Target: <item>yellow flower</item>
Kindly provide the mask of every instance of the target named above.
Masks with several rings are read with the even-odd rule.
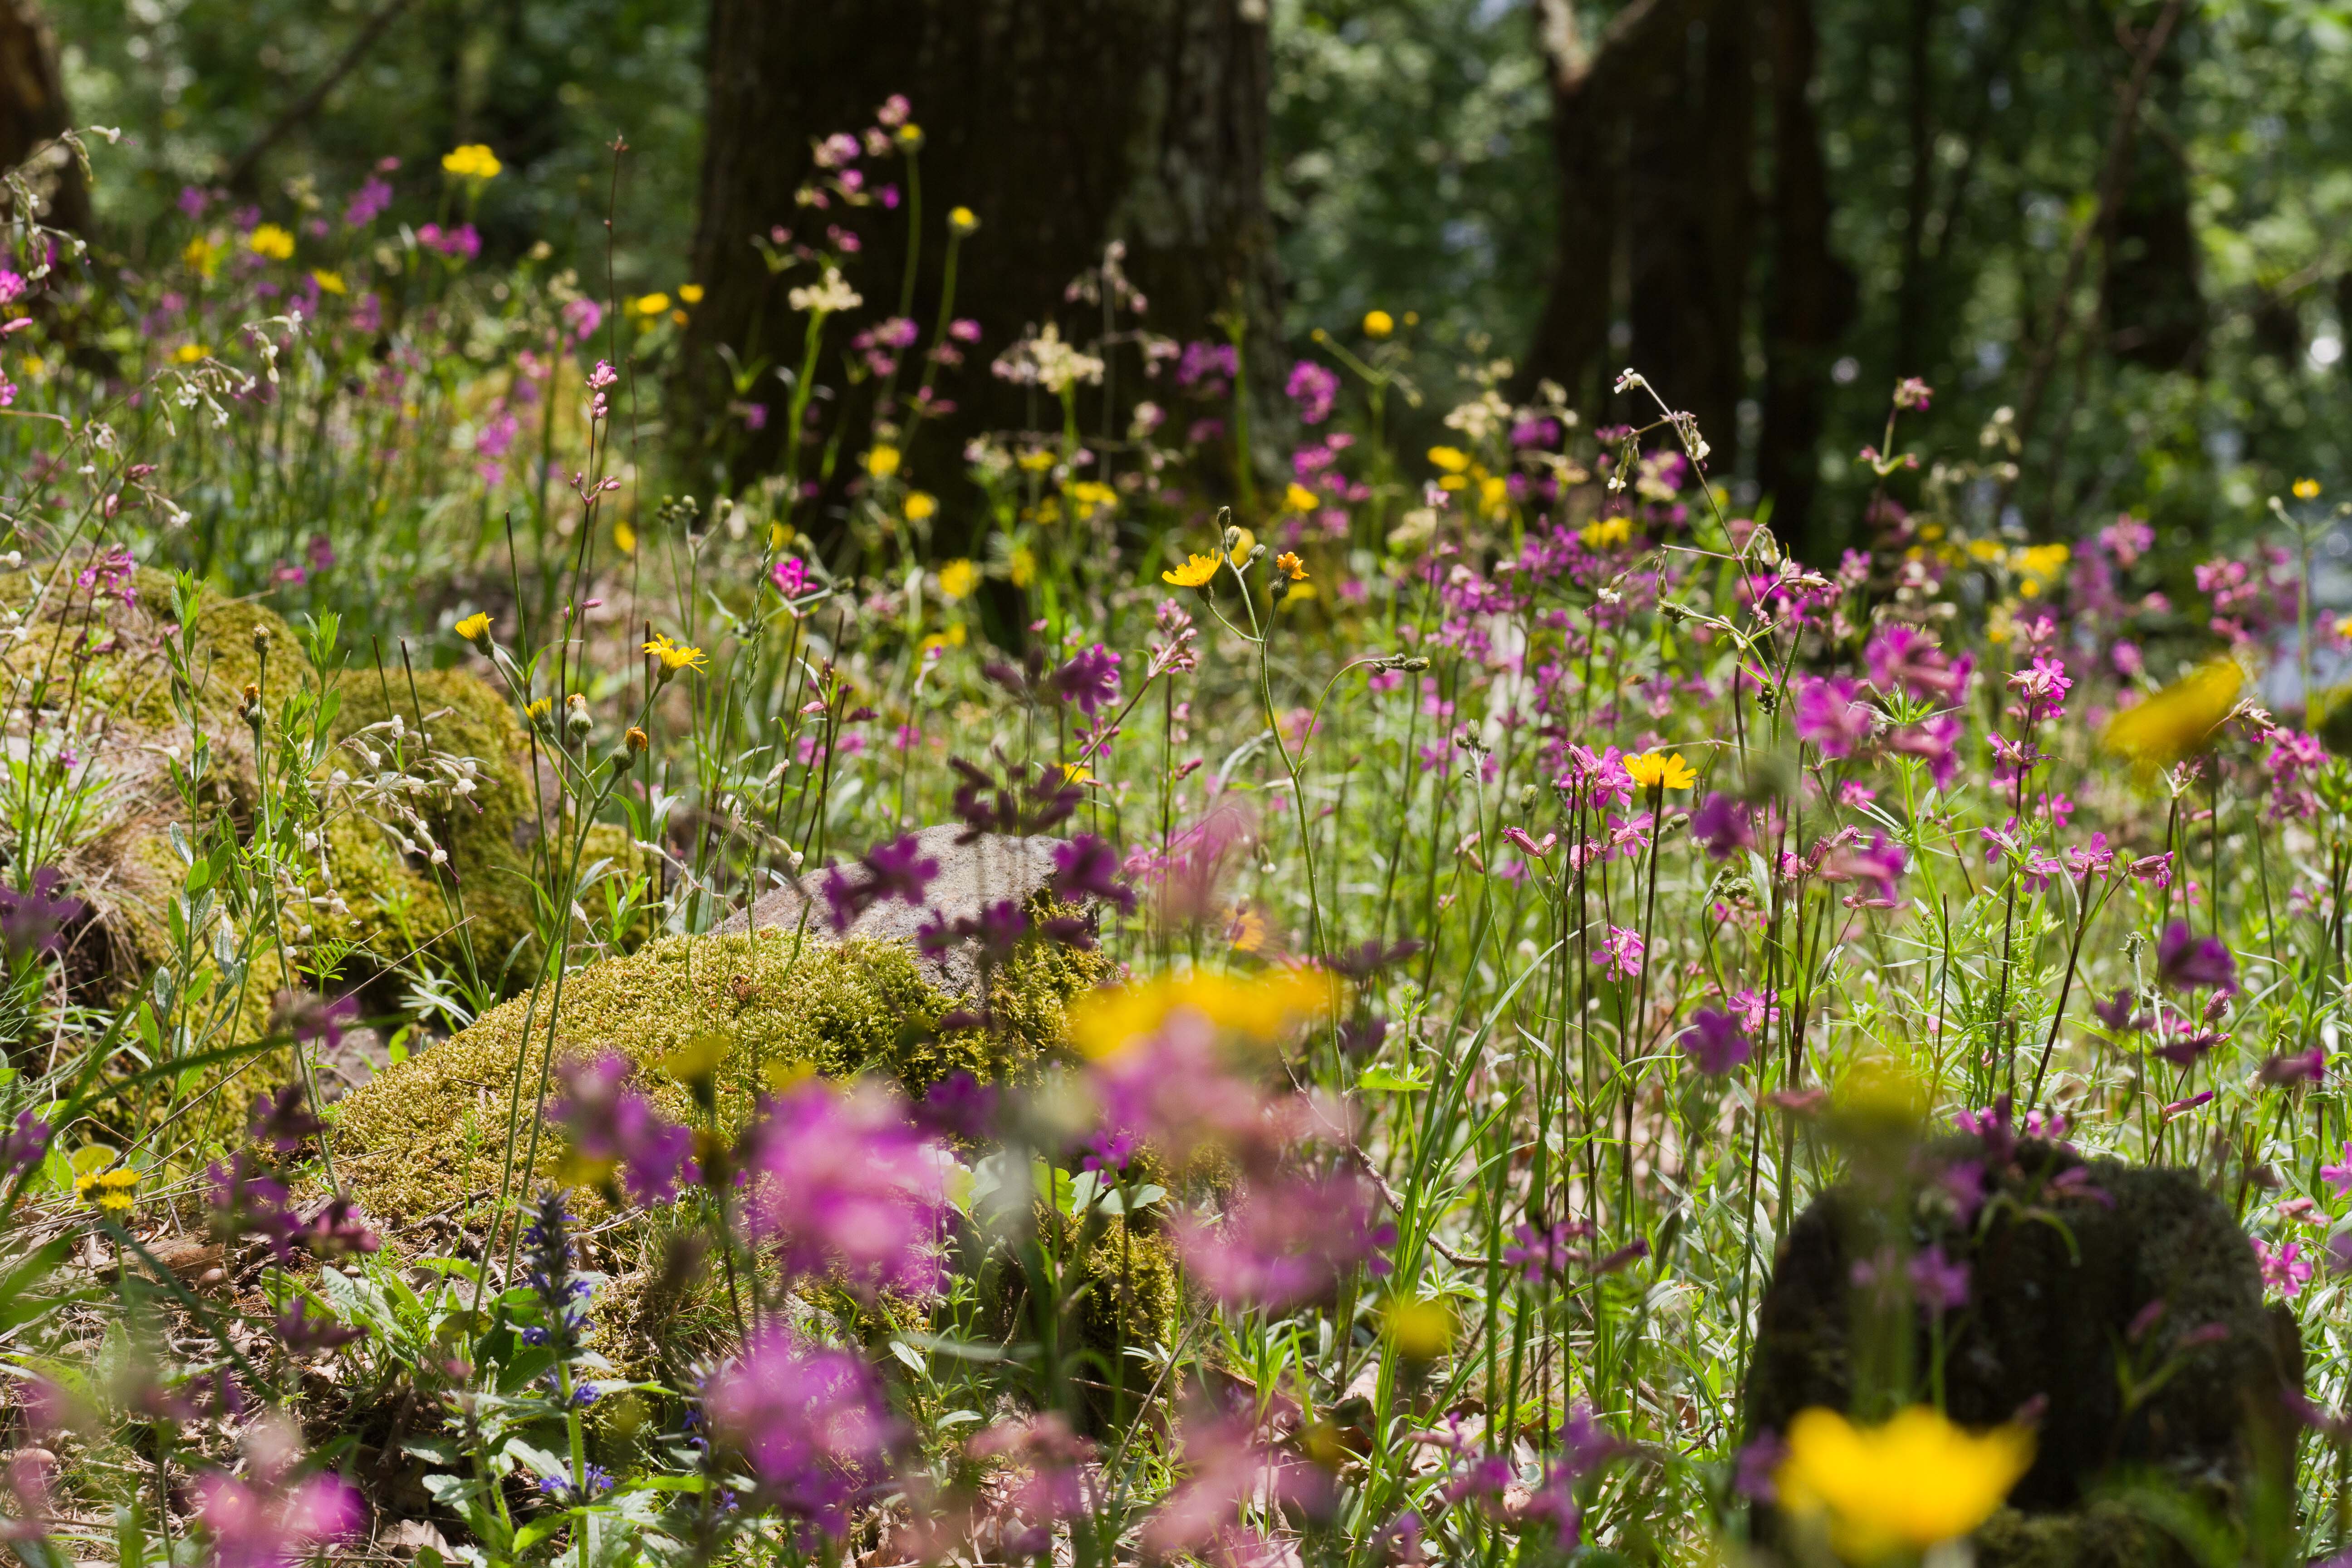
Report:
[[[1220,568],[1220,561],[1214,556],[1192,553],[1182,565],[1161,574],[1163,581],[1173,585],[1187,587],[1202,587],[1213,580]]]
[[[199,236],[191,238],[182,251],[183,265],[208,280],[215,275],[221,258],[221,247],[206,237]]]
[[[1286,552],[1276,556],[1275,563],[1276,569],[1291,582],[1297,583],[1306,581],[1308,575],[1307,568],[1299,556],[1294,552]]]
[[[616,520],[614,530],[614,537],[616,547],[625,554],[634,553],[637,542],[637,535],[632,525],[625,520]]]
[[[195,363],[208,357],[210,351],[207,345],[193,342],[179,345],[173,353],[172,357],[174,362],[184,364]]]
[[[1471,459],[1467,454],[1457,448],[1438,445],[1428,449],[1427,458],[1432,464],[1449,474],[1460,474],[1469,466]]]
[[[1018,546],[1012,551],[1009,561],[1009,578],[1014,587],[1025,589],[1034,581],[1036,568],[1035,556],[1026,546]]]
[[[951,233],[959,237],[967,236],[975,231],[980,225],[977,216],[967,206],[959,205],[951,209],[948,216],[948,223]]]
[[[346,283],[339,271],[314,268],[310,275],[314,283],[322,293],[342,296],[347,292]]]
[[[1202,970],[1184,981],[1166,976],[1088,994],[1072,1007],[1069,1017],[1070,1037],[1087,1057],[1108,1057],[1157,1032],[1172,1014],[1181,1009],[1196,1013],[1214,1027],[1256,1041],[1270,1041],[1309,1018],[1327,1016],[1338,998],[1337,980],[1328,973],[1295,969],[1277,969],[1260,974],[1239,977]]]
[[[949,626],[945,632],[931,635],[923,639],[922,647],[928,652],[942,651],[948,648],[962,647],[967,641],[966,626],[960,622]]]
[[[1090,513],[1113,505],[1118,499],[1116,490],[1110,486],[1098,481],[1084,480],[1072,484],[1070,493],[1081,511]]]
[[[923,133],[919,124],[910,121],[898,127],[894,134],[903,147],[919,148],[923,141]]]
[[[674,642],[667,635],[656,633],[642,646],[642,650],[659,661],[665,677],[688,669],[699,671],[704,668],[706,656],[697,647]]]
[[[678,299],[688,306],[697,305],[704,299],[706,290],[702,285],[692,283],[688,283],[680,286],[677,291]]]
[[[1628,775],[1637,786],[1646,788],[1656,786],[1678,790],[1690,789],[1697,780],[1695,772],[1678,753],[1654,752],[1625,758],[1622,764]]]
[[[1907,1407],[1881,1427],[1857,1428],[1840,1414],[1819,1406],[1801,1412],[1786,1433],[1789,1452],[1776,1477],[1783,1507],[1798,1516],[1828,1514],[1832,1546],[1850,1561],[1871,1562],[1905,1551],[1918,1552],[1969,1533],[1991,1514],[2032,1463],[2035,1441],[2028,1429],[2009,1425],[1975,1436],[1957,1426],[1932,1406]]]
[[[1027,472],[1042,472],[1051,468],[1056,461],[1055,456],[1050,449],[1035,448],[1020,454],[1015,459],[1018,467]]]
[[[551,711],[551,700],[547,698],[541,698],[529,703],[526,707],[525,713],[527,720],[536,721],[547,719]]]
[[[2295,480],[2292,487],[2292,492],[2294,498],[2300,500],[2309,500],[2316,499],[2321,493],[2322,487],[2315,479],[2305,478]]]
[[[2134,762],[2143,771],[2167,767],[2200,747],[2235,707],[2243,681],[2243,671],[2232,661],[2219,658],[2172,685],[2116,713],[2108,721],[2100,740],[2108,752]]]
[[[1394,331],[1395,321],[1389,312],[1376,309],[1368,311],[1363,318],[1361,325],[1364,335],[1376,341],[1387,339]]]
[[[487,612],[478,612],[474,615],[464,618],[456,623],[454,629],[459,636],[468,641],[479,642],[487,637],[491,625],[491,618]]]
[[[901,455],[898,449],[888,446],[877,446],[871,448],[865,456],[864,463],[868,472],[877,479],[886,479],[893,476],[899,470]]]
[[[109,1216],[119,1219],[128,1216],[135,1205],[135,1188],[139,1178],[137,1171],[126,1166],[119,1166],[103,1171],[83,1173],[77,1178],[75,1186],[76,1195],[81,1202]]]
[[[1454,1314],[1441,1299],[1398,1299],[1391,1301],[1382,1314],[1383,1335],[1409,1360],[1430,1361],[1441,1356],[1452,1346],[1455,1326]]]
[[[631,302],[630,309],[638,315],[649,318],[661,315],[670,309],[671,303],[669,296],[666,293],[656,291],[638,297]]]
[[[1060,766],[1065,784],[1076,785],[1092,783],[1094,779],[1089,767],[1083,764],[1061,763]]]
[[[1314,510],[1318,504],[1318,499],[1314,491],[1294,481],[1288,485],[1285,498],[1285,506],[1286,510],[1303,514]]]
[[[459,146],[445,155],[441,162],[445,172],[454,176],[478,182],[485,182],[495,177],[501,172],[502,163],[487,145],[475,143]]]
[[[276,224],[262,224],[256,227],[247,237],[247,247],[253,253],[267,258],[282,260],[290,258],[295,247],[294,237],[289,231]]]
[[[1595,550],[1626,543],[1631,538],[1631,522],[1628,517],[1620,516],[1597,521],[1586,526],[1580,532],[1580,538],[1587,547]]]
[[[940,505],[936,497],[926,491],[912,490],[903,499],[902,509],[905,515],[910,521],[921,522],[936,515]]]
[[[941,595],[949,600],[958,600],[966,596],[973,590],[978,575],[974,563],[967,559],[956,559],[944,563],[939,570],[939,581]]]
[[[1501,477],[1489,475],[1479,481],[1480,500],[1485,510],[1491,513],[1503,510],[1508,497],[1507,480]]]

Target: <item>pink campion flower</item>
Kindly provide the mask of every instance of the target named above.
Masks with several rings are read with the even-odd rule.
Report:
[[[1205,1146],[1243,1147],[1271,1138],[1279,1148],[1285,1123],[1299,1118],[1278,1115],[1257,1087],[1234,1072],[1220,1047],[1214,1025],[1194,1010],[1179,1007],[1150,1036],[1089,1064],[1086,1076],[1107,1131],[1136,1133],[1180,1164]]]
[[[634,1202],[643,1205],[670,1202],[676,1195],[681,1171],[690,1169],[691,1131],[664,1118],[646,1097],[633,1086],[634,1065],[616,1052],[607,1050],[589,1058],[572,1058],[557,1067],[563,1091],[549,1107],[548,1118],[566,1130],[575,1160],[590,1168],[586,1174],[601,1184],[618,1178]]]
[[[301,1458],[299,1438],[284,1420],[265,1418],[246,1434],[249,1476],[242,1478],[216,1470],[201,1476],[194,1483],[197,1522],[211,1541],[215,1568],[287,1568],[308,1560],[326,1543],[353,1534],[364,1526],[366,1510],[359,1492],[337,1475],[315,1473],[298,1478],[293,1474]]]
[[[565,302],[560,313],[562,323],[571,332],[575,342],[586,342],[600,328],[604,313],[602,304],[583,295]]]
[[[942,1270],[936,1242],[947,1210],[946,1181],[953,1158],[943,1146],[916,1130],[897,1095],[870,1082],[845,1090],[814,1077],[763,1103],[741,1149],[746,1220],[755,1241],[774,1247],[788,1277],[809,1277],[837,1268],[851,1287],[868,1293],[881,1289],[919,1298],[935,1290]]]
[[[2333,1187],[2339,1197],[2352,1195],[2352,1141],[2343,1144],[2341,1162],[2332,1165],[2323,1165],[2319,1172],[2321,1178]]]
[[[1176,1244],[1192,1277],[1217,1299],[1232,1306],[1259,1306],[1278,1313],[1322,1296],[1354,1268],[1369,1264],[1375,1274],[1387,1272],[1378,1249],[1394,1243],[1396,1233],[1370,1183],[1349,1171],[1328,1176],[1288,1176],[1249,1184],[1220,1224],[1186,1217],[1174,1226]]]
[[[1612,925],[1594,952],[1605,972],[1613,977],[1622,980],[1633,978],[1640,973],[1643,966],[1645,944],[1639,933],[1628,929]]]
[[[2011,714],[2028,725],[2062,717],[2065,699],[2074,683],[2062,659],[2037,655],[2029,668],[2012,672],[2006,682],[2010,689],[2019,693],[2019,700],[2009,708]]]
[[[1181,1462],[1186,1477],[1144,1525],[1141,1544],[1149,1557],[1162,1558],[1186,1552],[1234,1565],[1272,1563],[1271,1544],[1255,1531],[1238,1523],[1245,1511],[1297,1510],[1312,1515],[1327,1514],[1335,1500],[1331,1479],[1320,1468],[1264,1445],[1257,1424],[1242,1415],[1186,1419],[1181,1431]]]
[[[1560,1278],[1587,1255],[1573,1243],[1592,1237],[1592,1227],[1581,1222],[1563,1221],[1542,1228],[1526,1222],[1514,1228],[1515,1243],[1505,1248],[1501,1256],[1505,1264],[1519,1270],[1529,1283],[1537,1283],[1548,1275]]]
[[[1750,1058],[1753,1044],[1728,1013],[1702,1007],[1693,1015],[1690,1027],[1680,1037],[1680,1047],[1696,1070],[1710,1076],[1724,1076]]]
[[[2119,514],[2116,522],[2102,529],[2098,535],[2098,542],[2110,555],[2117,565],[2129,567],[2153,547],[2154,534],[2151,525],[2126,514]]]
[[[1907,1271],[1915,1300],[1932,1315],[1939,1317],[1968,1303],[1969,1289],[1969,1268],[1967,1263],[1948,1258],[1940,1244],[1933,1244],[1910,1259]]]
[[[1898,384],[1893,395],[1894,407],[1903,410],[1925,412],[1929,408],[1933,392],[1931,386],[1922,377],[1906,377]]]
[[[1964,723],[1956,714],[1942,714],[1916,724],[1891,731],[1885,742],[1889,750],[1898,753],[1917,756],[1926,762],[1930,777],[1938,789],[1948,789],[1958,770],[1958,744],[1964,732]]]
[[[1319,425],[1330,416],[1340,384],[1336,373],[1310,360],[1301,360],[1296,363],[1286,385],[1286,394],[1296,404],[1301,422],[1309,426]]]
[[[1826,857],[1817,873],[1822,881],[1834,883],[1851,880],[1870,885],[1866,899],[1859,892],[1853,897],[1859,907],[1893,908],[1896,903],[1896,884],[1906,866],[1906,851],[1879,832],[1867,847],[1840,847]]]
[[[2258,1081],[2265,1086],[2292,1088],[2324,1079],[2326,1067],[2325,1047],[2315,1044],[2306,1050],[2276,1053],[2267,1058],[2258,1072]]]
[[[21,275],[5,267],[0,267],[0,304],[12,303],[25,295],[27,290],[26,281]]]
[[[515,416],[509,412],[501,411],[486,421],[476,436],[474,447],[477,454],[484,458],[501,459],[508,454],[519,428],[519,423]]]
[[[1559,784],[1581,792],[1589,802],[1624,810],[1633,801],[1634,786],[1623,765],[1624,753],[1612,744],[1597,753],[1580,745],[1568,748],[1569,765]],[[1424,679],[1425,689],[1433,689],[1433,682]]]
[[[878,1381],[864,1361],[849,1352],[810,1344],[780,1327],[756,1331],[740,1357],[719,1369],[705,1386],[703,1405],[715,1436],[740,1453],[763,1497],[789,1516],[838,1539],[847,1531],[851,1504],[865,1488],[877,1479],[898,1431]]]
[[[394,195],[393,186],[380,176],[370,174],[353,195],[344,212],[343,222],[350,227],[362,226],[371,222],[390,205]]]
[[[778,592],[787,598],[796,597],[809,587],[809,575],[804,563],[798,556],[779,559],[771,569],[770,576]]]
[[[1874,710],[1858,700],[1859,683],[1845,677],[1802,677],[1797,680],[1796,730],[1800,739],[1812,742],[1825,758],[1843,758],[1869,738],[1874,727]]]
[[[1864,655],[1873,685],[1882,693],[1890,696],[1900,690],[1918,699],[1952,701],[1965,689],[1974,661],[1967,655],[1956,661],[1945,656],[1933,635],[1905,624],[1890,622],[1866,646]]]
[[[2217,936],[2196,936],[2186,920],[2175,920],[2166,928],[2158,943],[2158,978],[2166,987],[2179,990],[2209,987],[2226,994],[2237,990],[2233,956]]]
[[[1723,860],[1754,844],[1755,838],[1749,811],[1743,803],[1719,791],[1711,793],[1689,818],[1689,828],[1694,840],[1702,846],[1710,860]]]
[[[2250,1241],[2256,1257],[2264,1286],[2288,1299],[2297,1297],[2315,1271],[2310,1262],[2300,1258],[2300,1242],[2290,1240],[2275,1249],[2257,1238]]]

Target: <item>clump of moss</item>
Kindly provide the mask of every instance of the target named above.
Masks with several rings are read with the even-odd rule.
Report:
[[[907,945],[858,942],[837,946],[772,929],[752,934],[663,938],[628,954],[600,960],[563,977],[561,992],[514,998],[425,1054],[384,1071],[341,1104],[336,1134],[338,1170],[371,1214],[386,1216],[431,1213],[498,1190],[510,1116],[525,1143],[537,1106],[554,1007],[553,1046],[560,1058],[610,1049],[649,1069],[678,1047],[715,1033],[728,1042],[716,1088],[718,1122],[728,1131],[748,1122],[756,1096],[776,1069],[804,1066],[835,1078],[871,1072],[895,1079],[913,1095],[958,1068],[991,1082],[1022,1076],[1060,1041],[1061,1009],[1078,985],[1097,977],[1100,959],[1007,970],[1006,1029],[936,1033],[951,1003],[924,980]],[[668,1114],[682,1121],[695,1117],[685,1089],[651,1072],[647,1085]],[[544,1132],[530,1184],[553,1179],[561,1139]]]

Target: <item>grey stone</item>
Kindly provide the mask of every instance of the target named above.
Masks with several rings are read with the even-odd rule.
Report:
[[[740,934],[754,930],[802,931],[814,938],[914,942],[919,928],[936,919],[947,923],[976,918],[989,906],[1004,899],[1024,906],[1047,888],[1055,870],[1053,852],[1060,841],[1048,837],[982,836],[968,845],[957,841],[968,830],[951,824],[923,828],[916,835],[925,857],[939,862],[939,873],[927,887],[927,902],[920,907],[887,898],[867,908],[845,932],[835,933],[820,887],[823,871],[812,871],[761,894],[747,911],[740,910],[719,927],[720,934]],[[918,963],[929,982],[949,995],[971,1000],[979,985],[978,943],[966,939],[936,956],[918,952]],[[853,860],[844,868],[854,884],[863,884],[866,872]]]

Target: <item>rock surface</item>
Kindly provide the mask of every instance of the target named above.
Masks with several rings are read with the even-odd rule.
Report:
[[[926,904],[919,907],[890,898],[869,906],[844,932],[836,933],[820,888],[823,872],[812,872],[762,894],[747,911],[739,911],[719,928],[720,935],[732,935],[764,930],[801,931],[824,940],[914,941],[919,929],[936,916],[947,923],[978,918],[989,906],[1006,900],[1022,908],[1046,890],[1055,870],[1053,852],[1059,841],[1051,837],[984,835],[968,845],[958,841],[966,830],[950,824],[924,828],[916,835],[923,857],[938,861],[939,872],[927,888]],[[927,980],[943,993],[969,1000],[980,982],[977,942],[967,939],[936,956],[919,953],[918,962]],[[867,874],[854,861],[842,868],[854,886],[865,883]]]
[[[2227,1208],[2189,1171],[2134,1167],[2032,1141],[1994,1160],[1971,1139],[1937,1147],[1938,1165],[1984,1164],[1987,1224],[1962,1227],[1937,1183],[1900,1226],[1906,1249],[1936,1245],[1969,1267],[1968,1300],[1946,1319],[1946,1407],[1956,1423],[1978,1428],[2024,1416],[2037,1423],[2036,1461],[1977,1539],[1978,1568],[2191,1563],[2163,1525],[2097,1490],[2126,1477],[2150,1479],[2245,1526],[2262,1494],[2291,1496],[2294,1425],[2287,1402],[2303,1385],[2302,1350],[2292,1316],[2264,1305],[2263,1283],[2247,1239]],[[1748,1437],[1780,1432],[1807,1406],[1850,1407],[1860,1331],[1856,1268],[1886,1243],[1888,1216],[1843,1186],[1818,1198],[1791,1229],[1760,1306],[1758,1344],[1743,1397]],[[1901,1306],[1916,1328],[1909,1362],[1921,1387],[1933,1349],[1924,1311]],[[2173,1374],[2128,1410],[2119,1387],[2119,1357],[2145,1388],[2169,1364]],[[1758,1544],[1777,1545],[1781,1521],[1759,1509]]]

